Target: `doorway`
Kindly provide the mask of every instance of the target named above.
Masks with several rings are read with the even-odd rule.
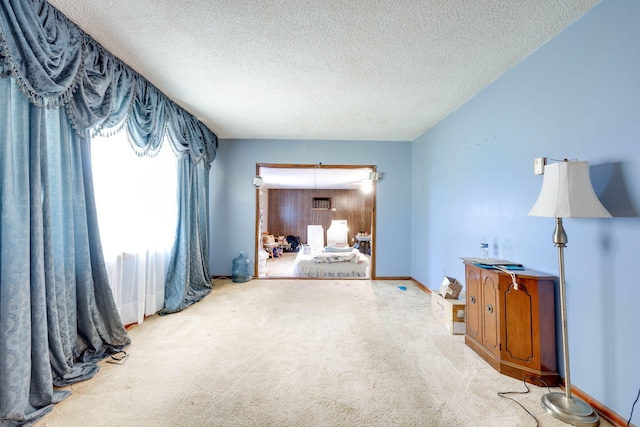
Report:
[[[376,181],[371,179],[371,173],[377,171],[376,165],[271,164],[258,163],[256,167],[256,223],[256,242],[254,276],[262,278],[299,278],[293,272],[293,264],[299,253],[307,247],[313,237],[308,234],[309,226],[321,226],[323,244],[329,243],[327,233],[333,221],[340,223],[347,221],[346,245],[355,248],[367,257],[368,267],[366,278],[375,278]],[[300,239],[295,249],[287,245],[296,238]],[[264,253],[268,254],[265,262]],[[290,264],[290,268],[283,265]],[[281,254],[282,258],[276,259]]]

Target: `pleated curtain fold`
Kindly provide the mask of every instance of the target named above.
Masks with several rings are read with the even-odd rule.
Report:
[[[0,426],[30,426],[68,394],[55,388],[93,377],[98,369],[96,362],[130,344],[130,340],[118,314],[108,281],[98,227],[91,166],[90,137],[97,134],[104,135],[126,129],[132,148],[140,155],[154,155],[166,135],[180,163],[178,179],[179,208],[176,235],[166,281],[164,314],[179,311],[204,297],[210,290],[208,267],[209,250],[208,199],[209,168],[217,153],[217,137],[206,126],[166,97],[163,93],[112,55],[58,11],[43,0],[0,0],[0,76],[0,120]]]

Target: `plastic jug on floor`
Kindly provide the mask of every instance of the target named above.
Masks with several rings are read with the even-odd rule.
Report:
[[[250,262],[249,258],[245,257],[244,252],[240,252],[240,256],[233,260],[232,273],[232,281],[236,283],[241,283],[249,281],[252,277],[249,273],[249,268]]]

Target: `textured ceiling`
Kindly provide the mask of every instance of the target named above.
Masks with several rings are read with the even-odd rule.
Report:
[[[258,2],[254,0],[192,0],[188,1],[128,0],[48,0],[111,52],[145,77],[176,102],[197,117],[221,138],[380,140],[413,140],[589,10],[600,0],[370,0],[286,0]]]

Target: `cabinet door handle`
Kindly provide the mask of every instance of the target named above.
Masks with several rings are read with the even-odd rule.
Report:
[[[493,313],[493,308],[491,304],[488,304],[487,306],[487,310],[489,313]]]
[[[470,300],[472,303],[476,303],[476,297],[473,295],[470,296]]]

